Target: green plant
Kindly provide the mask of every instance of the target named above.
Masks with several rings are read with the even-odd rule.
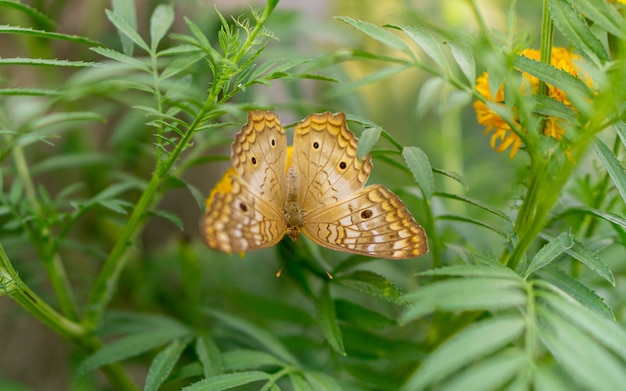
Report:
[[[139,389],[129,376],[127,361],[142,366],[145,390],[293,389],[297,390],[378,389],[617,389],[626,382],[626,339],[619,288],[626,235],[626,176],[620,162],[626,140],[626,23],[613,4],[584,0],[545,0],[538,61],[519,53],[531,45],[512,28],[503,35],[489,29],[473,1],[467,1],[478,24],[478,34],[469,36],[444,25],[432,25],[407,12],[410,23],[378,25],[350,17],[337,17],[355,33],[371,38],[379,46],[328,52],[308,60],[287,51],[303,18],[278,12],[276,0],[269,0],[263,10],[232,19],[211,8],[205,24],[189,17],[177,25],[173,6],[155,6],[146,35],[136,24],[134,3],[119,0],[106,13],[120,40],[103,34],[101,41],[51,32],[55,23],[34,8],[12,1],[0,1],[0,6],[12,12],[12,23],[0,27],[0,33],[26,41],[30,55],[0,58],[0,66],[42,70],[31,87],[0,87],[0,289],[39,320],[72,343],[81,359],[73,369],[74,389],[102,388],[93,372],[101,368],[114,390]],[[200,238],[165,233],[168,225],[194,233],[180,215],[164,208],[168,197],[195,202],[201,210],[206,194],[189,177],[199,167],[205,173],[226,158],[210,149],[230,143],[230,137],[221,130],[240,127],[246,111],[268,102],[265,87],[284,79],[288,107],[300,118],[312,111],[359,106],[356,92],[378,81],[396,81],[400,73],[430,75],[420,92],[418,110],[425,117],[439,107],[451,108],[432,121],[440,131],[430,134],[422,149],[399,141],[417,134],[399,135],[371,120],[365,103],[348,116],[352,126],[362,126],[359,154],[371,152],[377,165],[373,173],[394,172],[396,189],[428,232],[431,253],[415,262],[385,262],[323,250],[305,240],[281,242],[275,249],[238,256],[214,253],[202,247]],[[465,138],[453,120],[472,99],[479,117],[489,115],[495,150],[511,150],[511,159],[470,147],[477,134]],[[578,74],[550,65],[555,28],[580,57]],[[314,104],[304,101],[302,80],[313,79],[326,89]],[[374,60],[379,68],[351,82],[335,65],[369,67]],[[496,160],[500,172],[484,171],[462,159],[472,153],[482,160]],[[52,60],[57,40],[72,46],[77,60]],[[150,226],[156,226],[157,246],[148,245]],[[507,15],[513,27],[517,12],[512,5]],[[483,176],[494,179],[478,185],[471,180]],[[398,128],[412,125],[380,118]],[[281,19],[274,27],[283,34],[269,31],[273,18]],[[477,83],[477,69],[489,75]],[[26,17],[34,28],[20,27]]]

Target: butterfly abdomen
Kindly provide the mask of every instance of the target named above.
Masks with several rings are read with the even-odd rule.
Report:
[[[287,235],[294,241],[298,238],[302,224],[302,211],[299,200],[299,177],[294,167],[293,166],[289,168],[286,177],[286,194],[284,210],[285,215],[285,219],[287,223]]]

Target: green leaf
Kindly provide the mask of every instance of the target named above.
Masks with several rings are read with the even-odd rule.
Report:
[[[325,284],[317,303],[317,319],[320,327],[326,340],[333,349],[338,353],[345,356],[346,354],[343,344],[341,332],[338,323],[333,300],[330,295],[329,284]]]
[[[292,386],[294,391],[314,391],[313,389],[305,379],[300,374],[294,373],[293,374],[292,372],[288,374]]]
[[[493,355],[472,365],[457,375],[453,376],[443,383],[439,389],[443,391],[463,390],[466,391],[498,390],[511,381],[511,379],[523,375],[528,364],[527,354],[519,349],[512,348]],[[510,390],[515,388],[506,388]]]
[[[464,75],[469,83],[474,86],[476,82],[476,65],[472,50],[468,47],[461,44],[457,44],[453,42],[448,42],[453,57],[457,63],[461,71]]]
[[[42,13],[38,10],[26,4],[13,0],[0,0],[0,6],[4,8],[11,8],[19,11],[27,15],[30,19],[30,23],[40,25],[44,28],[49,29],[53,29],[57,28],[55,22],[46,15]]]
[[[575,301],[562,297],[562,295],[545,292],[541,292],[541,298],[545,300],[552,312],[556,313],[571,324],[576,325],[579,329],[584,331],[615,353],[624,360],[626,360],[626,331],[623,326],[611,319],[604,317],[598,317],[596,312],[586,307]]]
[[[177,58],[169,65],[164,69],[160,76],[160,80],[165,80],[178,74],[182,72],[189,72],[192,65],[204,58],[205,53],[197,51],[199,52],[189,53],[181,56]]]
[[[195,350],[196,354],[199,360],[202,365],[204,377],[206,378],[218,375],[223,373],[222,355],[212,338],[206,335],[201,335],[196,339]]]
[[[379,313],[357,304],[346,300],[338,299],[334,302],[337,318],[354,326],[367,329],[378,328],[382,328],[396,325],[397,323],[393,320]]]
[[[566,253],[586,266],[615,287],[615,279],[612,272],[606,263],[602,261],[598,255],[582,243],[576,241],[571,248],[567,250]]]
[[[179,216],[174,213],[168,211],[162,210],[153,210],[155,211],[150,212],[156,216],[158,216],[164,218],[177,227],[180,231],[184,231],[184,228],[182,220]]]
[[[35,30],[31,28],[26,28],[14,26],[4,25],[0,25],[0,34],[5,34],[24,35],[33,36],[46,39],[53,39],[87,44],[97,46],[101,45],[99,42],[93,41],[87,38],[79,36],[73,35],[69,35],[53,32],[39,30]]]
[[[548,265],[563,253],[574,245],[573,237],[571,233],[567,232],[563,232],[556,238],[548,243],[538,251],[524,272],[523,277],[526,278],[534,272]]]
[[[427,200],[431,200],[434,190],[434,179],[431,166],[428,157],[420,148],[413,146],[403,148],[402,154],[408,167],[413,175],[414,178],[422,190],[424,195]]]
[[[439,44],[429,32],[417,26],[409,25],[399,25],[392,24],[384,26],[398,29],[402,31],[426,53],[437,65],[440,69],[445,71],[448,65],[447,60]]]
[[[548,3],[551,17],[555,25],[568,41],[581,52],[603,62],[609,61],[609,57],[602,43],[597,39],[580,13],[580,10],[575,9],[571,3],[567,0],[549,0]]]
[[[274,366],[283,367],[287,365],[287,364],[270,354],[261,351],[245,350],[232,350],[224,353],[222,356],[223,365],[225,370],[232,371],[238,371],[256,369],[265,366],[276,367]]]
[[[112,0],[113,13],[119,16],[119,18],[127,22],[131,29],[136,31],[137,27],[136,12],[135,1],[127,0]],[[118,34],[123,48],[123,52],[127,55],[132,56],[134,49],[133,40],[123,33],[118,28]]]
[[[412,304],[400,317],[400,323],[406,323],[422,317],[436,310],[447,311],[469,311],[486,310],[493,311],[526,304],[526,298],[524,291],[525,285],[518,281],[507,279],[475,277],[471,278],[458,278],[432,283],[404,296],[404,300]]]
[[[159,388],[168,377],[183,351],[187,345],[187,342],[183,342],[180,340],[175,340],[156,356],[152,362],[149,369],[144,388],[144,391],[157,391]]]
[[[535,112],[542,115],[560,118],[570,121],[574,121],[576,118],[576,112],[572,109],[563,103],[553,98],[543,95],[535,95],[531,97],[535,104],[534,111]]]
[[[127,55],[117,51],[107,48],[94,47],[90,49],[104,57],[111,59],[115,61],[129,65],[136,69],[141,70],[147,72],[150,70],[148,65],[142,61],[133,57]]]
[[[158,45],[167,32],[170,28],[174,20],[174,11],[172,6],[168,4],[159,4],[152,14],[150,21],[150,28],[151,48],[153,52],[157,52]]]
[[[528,73],[553,86],[566,92],[586,98],[591,98],[591,92],[588,86],[579,78],[563,70],[554,67],[545,63],[531,59],[521,54],[514,57],[514,65],[521,70]]]
[[[258,371],[251,371],[247,372],[242,372],[230,374],[224,374],[205,379],[183,388],[182,391],[221,391],[255,382],[264,380],[268,381],[272,378],[269,374]]]
[[[626,22],[617,10],[606,1],[588,0],[576,0],[575,3],[576,10],[582,13],[586,17],[611,34],[622,39],[626,39],[626,32],[623,26],[626,26]]]
[[[104,365],[124,360],[138,355],[176,339],[182,338],[189,335],[190,331],[181,325],[175,328],[165,328],[145,331],[139,334],[135,334],[123,337],[105,346],[90,356],[82,362],[76,371],[76,377],[98,368]]]
[[[141,37],[133,26],[125,19],[119,14],[115,12],[111,12],[110,10],[104,10],[108,18],[118,30],[120,34],[122,34],[127,37],[135,44],[147,52],[150,52],[150,48],[146,43]]]
[[[373,296],[382,298],[391,302],[397,303],[400,296],[401,292],[393,283],[386,278],[378,274],[369,271],[359,270],[347,275],[336,277],[335,281],[341,284],[357,291],[363,293]]]
[[[358,144],[357,151],[357,155],[358,159],[364,159],[365,156],[369,154],[371,150],[378,141],[382,132],[382,128],[378,127],[373,127],[371,128],[366,128],[361,134]]]
[[[568,320],[554,314],[554,312],[539,305],[537,309],[538,323],[537,321],[539,335],[559,363],[566,375],[578,381],[583,389],[606,390],[620,390],[626,382],[626,374],[623,363],[616,358],[594,340]]]
[[[381,27],[371,23],[346,17],[339,16],[335,18],[348,24],[367,35],[389,47],[404,51],[409,53],[409,49],[405,42],[389,31]]]
[[[332,377],[322,372],[310,371],[303,373],[311,386],[315,391],[342,391],[343,389]]]
[[[360,79],[353,82],[343,82],[330,90],[327,97],[334,98],[349,94],[362,87],[388,78],[410,68],[406,65],[401,65],[399,66],[394,66],[384,67],[377,71],[371,73]]]
[[[480,208],[501,218],[512,224],[511,218],[504,212],[482,201],[467,196],[451,193],[438,192],[434,193],[435,196],[444,197],[449,199],[453,199],[461,201]]]
[[[608,173],[616,187],[622,199],[622,201],[626,203],[626,175],[623,168],[613,153],[602,141],[595,137],[592,140],[593,145],[597,153],[604,165]]]
[[[99,67],[103,65],[98,63],[92,62],[74,61],[51,59],[41,59],[21,58],[0,58],[0,65],[19,65],[42,66],[49,66],[72,67]]]
[[[520,316],[494,318],[474,323],[446,341],[425,359],[419,369],[408,378],[401,390],[409,391],[425,389],[448,377],[464,366],[470,365],[480,358],[487,356],[514,342],[521,336],[525,326],[524,320]]]
[[[519,275],[512,271],[511,269],[500,264],[494,264],[489,266],[483,265],[456,265],[443,267],[435,269],[432,269],[419,273],[419,276],[447,276],[470,277],[478,277],[499,278],[515,280],[522,284],[523,282]]]
[[[560,270],[555,268],[550,268],[540,272],[539,276],[541,277],[542,281],[536,281],[535,283],[550,290],[558,293],[567,295],[588,308],[609,319],[615,319],[612,309],[605,303],[602,298],[592,291],[581,282]]]
[[[262,345],[269,351],[279,358],[291,364],[297,364],[297,360],[284,346],[281,342],[272,335],[257,326],[242,319],[231,316],[227,314],[209,309],[204,310],[210,315],[216,318],[228,326],[245,334]]]

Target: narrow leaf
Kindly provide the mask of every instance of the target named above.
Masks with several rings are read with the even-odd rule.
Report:
[[[437,65],[444,72],[447,68],[447,60],[439,44],[431,34],[425,30],[417,26],[411,25],[389,25],[389,27],[400,29],[424,51]]]
[[[317,320],[326,340],[333,349],[338,353],[344,356],[346,355],[344,347],[340,328],[339,327],[337,317],[333,300],[331,296],[328,284],[325,284],[320,297],[317,303]]]
[[[199,360],[202,365],[204,377],[206,378],[218,375],[223,373],[222,355],[212,339],[206,335],[201,335],[196,339],[195,350]]]
[[[115,61],[129,65],[137,69],[148,72],[149,68],[147,64],[135,58],[114,50],[108,48],[94,47],[90,49],[104,57],[111,59]]]
[[[567,254],[579,261],[615,287],[615,279],[613,273],[605,262],[595,253],[582,243],[576,241],[571,248],[567,250]]]
[[[587,18],[591,20],[599,26],[610,33],[622,39],[626,39],[626,31],[623,26],[626,26],[626,22],[617,10],[606,1],[588,0],[576,0],[575,5],[577,10],[583,14]]]
[[[564,252],[568,249],[572,247],[574,243],[572,234],[568,232],[563,232],[556,238],[548,243],[539,250],[528,266],[523,275],[525,279],[534,272],[548,265]]]
[[[122,0],[112,0],[113,13],[126,22],[131,30],[137,30],[136,5],[134,1]],[[118,34],[123,47],[123,51],[127,56],[132,56],[134,49],[134,44],[132,39],[118,29]]]
[[[467,79],[470,84],[474,86],[476,82],[476,65],[475,60],[473,56],[473,52],[467,47],[463,45],[454,43],[452,42],[448,42],[453,57],[457,63],[461,71]]]
[[[119,15],[109,10],[105,10],[107,17],[111,21],[121,34],[123,34],[131,40],[135,44],[140,47],[147,52],[151,51],[149,47],[146,43],[141,37],[134,27],[131,26],[128,21],[124,19]]]
[[[175,340],[156,356],[151,365],[145,382],[144,391],[157,391],[159,388],[168,377],[183,351],[187,345],[187,343],[180,340]]]
[[[559,29],[569,42],[581,52],[593,57],[603,62],[609,61],[609,57],[601,42],[597,39],[580,13],[580,10],[575,9],[568,0],[548,0],[551,17],[555,26]]]
[[[244,385],[263,380],[270,380],[271,376],[266,373],[258,371],[250,371],[248,372],[243,372],[228,374],[224,374],[205,379],[183,388],[182,391],[218,391],[225,390]]]
[[[382,132],[382,128],[378,127],[371,128],[367,128],[361,133],[361,137],[359,139],[357,150],[357,158],[362,159],[369,154],[371,150],[378,141]]]
[[[159,4],[152,14],[150,22],[150,28],[151,48],[153,52],[157,52],[158,45],[167,32],[170,28],[174,20],[174,11],[171,5],[167,4]]]
[[[461,368],[474,362],[479,359],[499,350],[517,340],[520,336],[525,326],[524,320],[520,317],[500,317],[477,322],[455,335],[439,347],[425,359],[417,371],[409,377],[402,390],[408,391],[425,389],[446,378]]]
[[[336,278],[336,281],[359,292],[373,296],[383,298],[391,302],[397,302],[401,292],[390,280],[378,274],[369,271],[361,270]]]
[[[242,371],[260,368],[264,366],[279,367],[285,367],[287,364],[270,354],[261,351],[245,350],[231,350],[223,354],[222,359],[224,369],[228,371]]]
[[[626,176],[624,169],[610,149],[600,140],[595,137],[592,140],[593,145],[597,153],[604,165],[608,173],[616,187],[624,203],[626,203]]]
[[[403,148],[402,154],[408,167],[413,175],[414,179],[418,184],[423,192],[426,199],[431,200],[434,190],[434,178],[428,157],[420,148],[413,146]]]
[[[510,223],[512,223],[511,218],[504,212],[482,201],[466,196],[458,194],[450,193],[440,193],[438,192],[433,195],[441,197],[458,200],[480,208],[497,216],[505,220]]]
[[[409,51],[408,47],[405,42],[392,33],[390,31],[371,23],[346,17],[336,17],[336,18],[348,24],[376,40],[390,47],[407,52]]]
[[[349,301],[339,299],[334,302],[337,318],[347,323],[357,327],[366,329],[381,328],[397,325],[395,321],[381,314],[370,309]]]
[[[342,391],[343,389],[332,377],[324,373],[320,372],[310,371],[303,373],[311,386],[315,391]]]
[[[217,318],[222,322],[234,329],[244,333],[259,343],[282,360],[292,364],[296,364],[297,360],[284,346],[277,338],[257,326],[242,319],[234,317],[224,313],[208,309],[205,311],[210,315]]]

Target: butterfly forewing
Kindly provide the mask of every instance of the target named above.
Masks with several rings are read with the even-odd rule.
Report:
[[[370,175],[372,165],[369,156],[364,160],[357,159],[357,140],[353,133],[347,129],[345,115],[341,113],[334,114],[328,113],[312,114],[299,123],[296,127],[294,133],[293,164],[299,176],[300,184],[300,202],[302,209],[305,213],[322,206],[331,204],[362,188]]]
[[[393,193],[382,185],[371,185],[352,194],[336,203],[316,210],[306,216],[303,226],[303,233],[312,240],[320,245],[333,249],[383,258],[397,259],[410,258],[425,254],[428,250],[427,240],[423,229],[414,219],[402,201]]]
[[[231,149],[231,159],[234,167],[240,177],[261,197],[265,198],[277,208],[283,208],[285,189],[286,141],[286,135],[284,130],[281,126],[279,118],[273,113],[268,111],[253,111],[248,113],[248,121],[237,135]]]

